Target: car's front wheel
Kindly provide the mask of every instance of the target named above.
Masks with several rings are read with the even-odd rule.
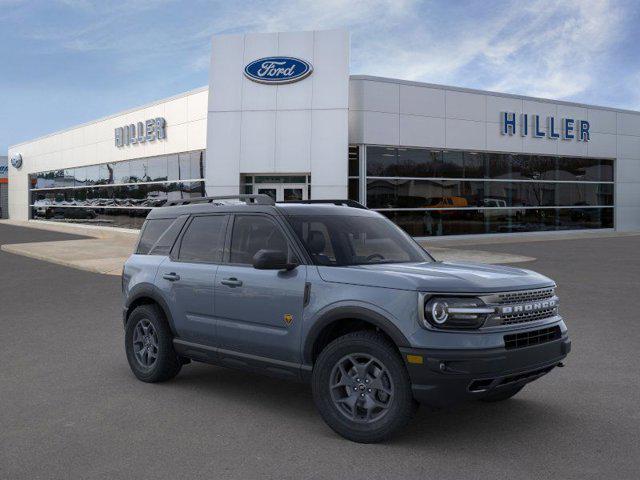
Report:
[[[342,336],[330,343],[320,354],[314,366],[312,383],[314,402],[325,422],[337,433],[350,440],[363,443],[372,443],[384,440],[409,422],[418,406],[412,395],[409,376],[400,356],[394,346],[382,335],[369,331],[359,331]]]
[[[125,349],[129,365],[134,374],[139,380],[150,383],[165,381],[175,377],[180,371],[182,364],[173,347],[173,336],[163,313],[157,306],[146,304],[135,308],[128,318],[125,331]]]

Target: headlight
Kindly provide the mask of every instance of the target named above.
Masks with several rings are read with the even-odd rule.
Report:
[[[424,305],[424,313],[423,326],[428,328],[433,327],[445,329],[473,329],[482,326],[487,317],[491,314],[495,313],[495,308],[487,306],[481,299],[472,297],[467,298],[449,297],[436,297],[428,300]]]

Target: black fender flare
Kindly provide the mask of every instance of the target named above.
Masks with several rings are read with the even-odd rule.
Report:
[[[132,288],[129,293],[124,306],[125,308],[125,314],[123,319],[125,326],[128,319],[128,311],[131,305],[141,298],[148,298],[158,304],[162,310],[168,322],[174,336],[176,336],[176,331],[174,326],[170,308],[168,304],[158,289],[154,285],[146,283],[141,283]]]
[[[334,322],[343,319],[355,319],[367,322],[377,327],[391,338],[397,347],[409,347],[410,343],[406,337],[392,321],[383,315],[366,307],[358,306],[341,306],[332,309],[322,314],[319,318],[315,320],[306,337],[303,347],[303,362],[308,365],[313,364],[313,347],[320,334],[325,327]]]

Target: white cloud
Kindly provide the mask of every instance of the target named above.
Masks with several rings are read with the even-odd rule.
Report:
[[[47,28],[27,29],[25,35],[43,41],[47,48],[58,48],[73,52],[110,51],[131,51],[132,45],[153,45],[154,49],[146,49],[144,55],[119,57],[113,66],[128,71],[152,68],[168,60],[177,62],[176,67],[201,72],[208,69],[209,37],[216,33],[252,31],[282,31],[337,28],[348,28],[352,33],[352,72],[465,86],[554,98],[571,98],[585,93],[599,81],[595,65],[607,63],[601,61],[618,38],[624,18],[623,8],[614,0],[582,0],[578,3],[547,0],[530,0],[525,3],[453,2],[446,4],[412,0],[355,0],[243,2],[187,3],[170,4],[168,0],[131,0],[119,7],[94,0],[59,0],[65,7],[81,11],[95,11],[90,20],[62,30],[53,24]],[[190,13],[190,20],[182,25],[142,25],[140,10],[158,8],[171,12]]]
[[[534,96],[557,98],[568,98],[586,91],[593,83],[597,56],[603,55],[616,39],[623,16],[609,1],[585,0],[578,4],[571,2],[555,2],[543,0],[514,5],[483,18],[460,18],[452,32],[438,28],[437,20],[408,24],[405,34],[394,38],[387,35],[367,39],[355,49],[360,59],[357,69],[365,73],[415,80],[471,86],[505,92],[523,93]]]

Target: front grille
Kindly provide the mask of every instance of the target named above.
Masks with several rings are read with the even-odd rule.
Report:
[[[507,326],[547,319],[558,315],[557,298],[554,287],[548,287],[544,288],[504,292],[493,294],[482,297],[483,301],[488,305],[492,306],[496,305],[496,315],[490,316],[486,323],[487,326],[492,326],[503,325]]]
[[[558,326],[532,331],[506,335],[504,336],[505,348],[508,349],[513,349],[526,347],[541,344],[555,340],[561,337],[561,332]]]
[[[502,305],[509,304],[521,303],[552,298],[555,296],[555,288],[545,288],[541,289],[520,291],[508,292],[498,294],[498,303]]]
[[[536,311],[532,313],[530,312],[525,312],[510,314],[505,314],[501,317],[503,325],[510,325],[517,324],[539,320],[551,317],[556,315],[556,307]]]

